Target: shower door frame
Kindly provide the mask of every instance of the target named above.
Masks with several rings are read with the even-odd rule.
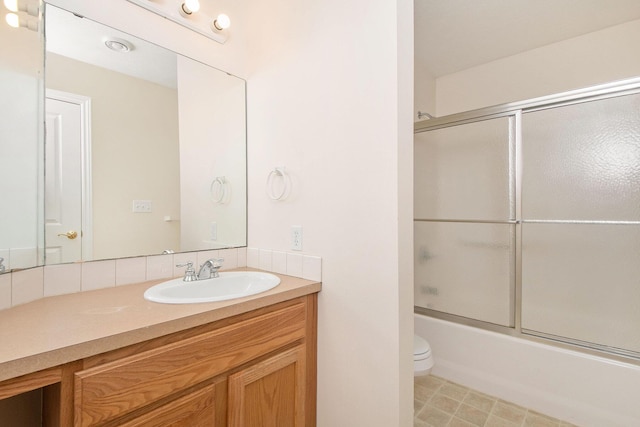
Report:
[[[591,354],[615,359],[640,365],[640,353],[623,349],[613,348],[598,344],[522,328],[522,223],[522,130],[522,115],[531,112],[628,95],[640,94],[640,78],[627,79],[518,102],[508,103],[420,121],[414,124],[414,134],[466,124],[504,117],[509,117],[509,136],[515,138],[515,144],[508,144],[515,147],[515,153],[509,153],[509,187],[514,186],[509,195],[510,212],[515,207],[515,220],[502,222],[506,224],[514,224],[515,230],[514,257],[511,261],[511,294],[512,326],[505,326],[419,306],[414,306],[414,312],[432,317],[482,329],[558,346]],[[567,223],[600,223],[603,221],[563,221]],[[414,217],[414,221],[452,222],[443,220],[418,219]],[[541,221],[529,220],[526,223],[535,223]],[[468,221],[472,223],[481,223],[487,221]]]

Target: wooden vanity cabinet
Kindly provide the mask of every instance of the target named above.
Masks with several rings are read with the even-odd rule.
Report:
[[[110,426],[238,426],[302,426],[315,424],[307,416],[315,413],[315,350],[316,294],[274,305],[197,328],[126,348],[85,360],[83,368],[75,373],[74,407],[75,427]]]
[[[294,427],[315,426],[316,382],[316,324],[317,294],[311,294],[215,322],[122,348],[64,365],[48,383],[54,385],[47,400],[51,408],[42,411],[59,412],[52,418],[58,421],[46,425],[84,427],[172,427],[227,426]]]

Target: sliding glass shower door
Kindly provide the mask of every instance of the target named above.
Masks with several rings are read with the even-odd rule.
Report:
[[[640,358],[640,79],[628,83],[569,94],[431,120],[419,126],[415,136],[415,207],[414,236],[415,258],[415,303],[417,311],[487,327],[517,334],[532,335],[633,357]]]
[[[522,139],[523,176],[522,199],[522,328],[528,331],[640,353],[640,95],[635,94],[557,107],[523,114]]]
[[[514,232],[515,212],[512,169],[514,145],[512,118],[502,117],[454,126],[417,134],[414,152],[415,164],[414,230],[415,264],[415,304],[422,307],[506,326],[513,326]]]

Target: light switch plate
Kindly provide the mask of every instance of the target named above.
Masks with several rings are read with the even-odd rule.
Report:
[[[132,211],[135,213],[151,213],[152,211],[152,204],[151,200],[133,200],[133,207]]]

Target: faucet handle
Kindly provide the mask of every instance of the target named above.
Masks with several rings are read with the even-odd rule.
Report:
[[[177,264],[176,267],[187,267],[184,274],[183,281],[187,282],[194,281],[198,280],[197,275],[194,268],[193,267],[193,262],[189,261],[189,262],[182,264]]]

